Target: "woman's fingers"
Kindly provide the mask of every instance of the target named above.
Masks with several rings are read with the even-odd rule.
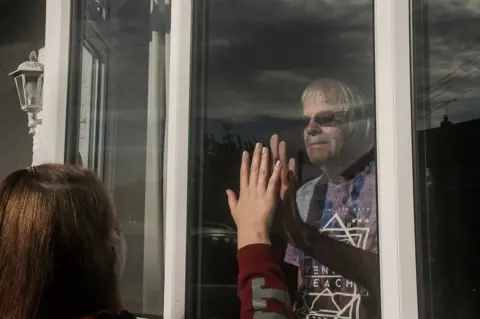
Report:
[[[260,169],[259,174],[257,186],[257,190],[262,194],[266,193],[267,182],[269,174],[270,167],[269,166],[270,159],[269,158],[269,153],[270,153],[267,147],[263,147],[262,150]]]
[[[282,166],[280,161],[277,161],[275,165],[271,176],[269,180],[268,186],[266,192],[268,198],[273,199],[277,198],[278,189],[280,182],[280,176],[282,168],[280,167]]]
[[[281,165],[281,182],[285,184],[288,183],[288,172],[287,153],[287,145],[285,141],[281,141],[279,145],[279,158]]]
[[[263,146],[259,143],[257,143],[254,151],[250,169],[249,186],[250,189],[256,189],[258,180],[259,172],[261,161],[261,146]]]
[[[288,167],[288,173],[287,177],[288,181],[288,187],[291,193],[292,194],[296,194],[297,188],[297,184],[296,165],[294,157],[289,160]]]
[[[247,151],[243,151],[240,172],[240,192],[242,192],[248,188],[249,182],[250,167],[249,154]]]
[[[292,173],[294,178],[296,178],[296,163],[294,158],[290,158],[288,165],[288,171]]]

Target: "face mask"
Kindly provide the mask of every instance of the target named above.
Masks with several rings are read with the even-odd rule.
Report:
[[[125,238],[123,234],[119,232],[120,240],[121,238],[120,243],[112,245],[114,249],[116,257],[115,269],[115,273],[119,281],[122,279],[125,267],[126,260],[127,254],[127,247]]]

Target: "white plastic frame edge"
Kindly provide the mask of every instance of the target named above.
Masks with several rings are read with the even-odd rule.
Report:
[[[403,0],[375,0],[374,5],[375,29],[375,57],[377,133],[379,236],[380,277],[382,314],[383,319],[418,319],[417,283],[415,255],[413,167],[412,144],[412,134],[410,54],[410,2]]]
[[[47,162],[63,163],[65,151],[65,139],[68,85],[69,61],[71,18],[71,1],[59,0],[46,0],[45,59],[43,97],[42,126],[39,138],[40,146],[38,160],[39,164]]]
[[[164,319],[181,319],[185,317],[186,250],[187,242],[187,201],[188,177],[189,121],[190,107],[190,76],[191,54],[192,0],[171,1],[170,63],[168,84],[169,90],[168,96],[167,115],[166,183],[165,236],[165,279],[164,302]]]

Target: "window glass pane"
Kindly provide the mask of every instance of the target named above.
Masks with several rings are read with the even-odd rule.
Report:
[[[15,79],[17,91],[19,95],[20,104],[21,106],[25,106],[26,105],[25,96],[25,90],[24,86],[25,78],[24,74],[19,76],[15,77]]]
[[[186,310],[189,318],[239,318],[239,304],[236,292],[237,268],[236,257],[235,226],[229,212],[225,192],[227,188],[238,189],[241,153],[245,149],[251,150],[256,141],[268,144],[271,135],[275,133],[288,142],[290,156],[296,159],[301,187],[297,199],[300,214],[316,235],[307,244],[316,251],[310,256],[302,254],[303,247],[292,247],[276,236],[275,244],[286,256],[282,266],[287,275],[299,318],[327,318],[368,319],[379,318],[377,235],[377,207],[376,191],[373,33],[373,1],[230,1],[194,1],[192,87],[192,109],[190,147],[191,174],[189,196],[189,248]],[[303,284],[297,293],[297,273],[300,269]]]
[[[480,152],[477,145],[480,132],[480,86],[478,57],[480,49],[478,20],[480,16],[480,2],[445,0],[447,1],[415,0],[413,4],[413,48],[415,104],[413,121],[416,129],[414,136],[414,150],[416,154],[414,165],[416,176],[416,228],[420,307],[420,318],[478,318],[480,314],[478,303],[480,299],[480,277],[478,273],[478,260],[480,256],[476,227],[479,220],[476,201],[479,191],[477,180],[480,176]]]
[[[120,286],[121,299],[125,308],[144,317],[163,314],[163,169],[166,103],[166,56],[165,3],[161,1],[145,0],[118,0],[114,1],[76,0],[74,4],[73,25],[76,35],[71,47],[70,103],[68,112],[67,161],[77,163],[95,171],[104,182],[114,199],[122,231],[126,239],[128,251],[125,269]]]

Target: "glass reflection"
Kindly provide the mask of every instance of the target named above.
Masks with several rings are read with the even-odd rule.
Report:
[[[120,283],[122,306],[141,317],[161,316],[163,312],[163,228],[163,170],[166,100],[166,57],[168,51],[165,18],[166,6],[164,1],[158,0],[74,0],[72,4],[73,29],[76,33],[71,45],[69,122],[67,132],[67,161],[83,165],[96,172],[111,193],[116,207],[121,230],[124,235],[128,249],[124,275]]]
[[[416,229],[417,247],[420,318],[478,318],[480,313],[478,307],[480,280],[477,267],[480,255],[476,235],[476,227],[480,221],[476,209],[476,199],[479,189],[477,181],[480,176],[480,152],[477,141],[480,134],[480,79],[479,75],[480,63],[478,59],[480,48],[478,23],[480,16],[480,3],[473,1],[451,1],[414,0],[413,5],[413,62],[415,97],[414,117],[415,131],[414,138],[416,185]]]
[[[374,147],[374,118],[366,116],[366,105],[360,92],[340,81],[328,79],[320,79],[307,86],[302,95],[303,114],[311,119],[304,129],[304,142],[308,158],[311,163],[320,167],[323,174],[301,186],[297,193],[297,203],[301,219],[313,227],[311,232],[306,228],[300,232],[309,234],[306,242],[299,237],[299,241],[293,244],[303,249],[289,245],[286,252],[285,261],[299,268],[299,298],[296,304],[297,313],[302,317],[316,316],[325,318],[329,315],[342,316],[349,318],[372,318],[377,309],[368,309],[369,290],[378,296],[378,287],[371,286],[378,276],[377,247],[376,172]],[[342,113],[340,120],[330,117],[330,121],[318,120],[319,114],[332,113]],[[285,227],[292,227],[290,221]],[[295,228],[289,233],[295,233]]]
[[[194,40],[190,158],[192,171],[189,195],[189,219],[191,231],[189,244],[187,292],[187,316],[194,318],[238,318],[239,312],[236,288],[236,244],[226,240],[231,234],[234,224],[230,216],[225,194],[225,189],[238,186],[238,170],[229,168],[239,166],[242,150],[251,150],[257,140],[267,146],[273,133],[287,142],[289,155],[296,158],[298,177],[301,187],[296,198],[300,215],[305,223],[287,231],[296,232],[303,230],[309,234],[307,242],[286,243],[284,232],[278,232],[274,244],[286,254],[282,266],[287,276],[299,318],[337,318],[362,319],[379,318],[377,235],[377,212],[374,125],[373,3],[369,1],[324,2],[298,1],[194,1]]]

